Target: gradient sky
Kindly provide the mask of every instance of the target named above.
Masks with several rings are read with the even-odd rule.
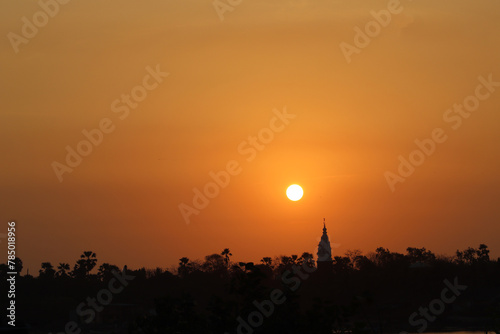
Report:
[[[402,10],[348,64],[339,46],[343,42],[354,45],[355,29],[374,19],[369,12],[387,9],[387,1],[265,0],[243,1],[221,21],[211,1],[146,0],[70,1],[16,53],[7,36],[10,32],[21,34],[23,15],[30,20],[41,9],[37,1],[1,1],[0,6],[0,78],[1,173],[0,178],[0,233],[6,233],[8,220],[17,220],[18,254],[33,274],[43,261],[74,263],[84,249],[96,251],[99,261],[136,268],[176,265],[181,256],[197,259],[229,247],[237,260],[256,261],[265,256],[316,252],[324,216],[336,256],[351,248],[369,252],[380,246],[403,253],[408,246],[425,247],[437,253],[452,255],[455,250],[486,243],[495,258],[500,255],[500,130],[500,86],[455,130],[442,118],[445,111],[474,93],[480,76],[500,81],[500,5],[499,1],[401,1]],[[210,179],[209,172],[223,170],[231,159],[239,162],[242,171],[187,225],[178,208],[182,202],[192,206],[193,188],[202,189]],[[392,193],[384,176],[385,171],[397,172],[399,155],[407,158],[416,147],[414,140],[430,138],[434,128],[442,128],[448,138]],[[62,184],[54,173],[52,162],[64,163],[67,145],[73,148],[84,138],[82,131],[96,128],[108,117],[116,128],[70,173],[64,174]],[[169,75],[122,121],[110,105],[142,82],[148,67],[158,66]],[[274,111],[284,109],[297,116],[250,162],[237,150],[240,144],[269,125]],[[285,196],[286,187],[294,182],[304,186],[303,200],[291,203]]]

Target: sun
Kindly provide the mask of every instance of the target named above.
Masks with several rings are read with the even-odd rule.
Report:
[[[301,199],[303,195],[303,190],[299,185],[295,184],[293,184],[288,187],[286,191],[286,194],[289,199],[293,201],[297,201]]]

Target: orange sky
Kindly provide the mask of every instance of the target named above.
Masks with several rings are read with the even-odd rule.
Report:
[[[455,250],[486,243],[495,257],[500,256],[500,176],[499,129],[500,87],[490,93],[457,129],[443,119],[446,110],[474,95],[480,76],[500,82],[500,4],[495,1],[400,1],[401,11],[348,62],[340,47],[343,42],[354,46],[355,28],[374,20],[369,11],[388,10],[388,1],[335,1],[329,0],[243,1],[220,19],[211,1],[148,0],[68,1],[26,42],[13,47],[8,34],[23,35],[23,16],[30,21],[41,9],[39,2],[21,0],[0,3],[0,27],[4,37],[0,43],[0,114],[2,171],[0,181],[0,233],[5,233],[10,219],[18,221],[18,254],[33,274],[43,261],[74,263],[83,250],[94,250],[100,261],[133,267],[170,267],[185,255],[193,260],[229,247],[237,260],[258,260],[264,256],[315,252],[325,216],[336,256],[351,248],[372,251],[380,245],[402,253],[407,246],[425,247],[438,253],[453,254]],[[187,224],[178,208],[181,203],[192,206],[193,188],[202,189],[211,179],[208,173],[221,171],[235,159],[242,171]],[[392,192],[383,173],[397,173],[400,154],[407,159],[416,146],[414,140],[430,138],[434,129],[440,127],[448,138]],[[63,173],[61,183],[53,168],[54,161],[65,165],[67,145],[73,149],[85,138],[81,131],[99,128],[104,118],[112,128],[71,173]],[[270,125],[276,111],[285,109],[295,116],[250,162],[237,148]],[[122,94],[140,93],[146,75],[157,67],[169,76],[147,79],[147,96],[125,115]],[[294,182],[304,186],[303,200],[294,203],[285,198],[286,187]]]

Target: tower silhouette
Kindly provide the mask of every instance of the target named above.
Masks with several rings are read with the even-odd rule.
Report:
[[[317,260],[317,266],[318,270],[323,271],[331,271],[333,268],[333,262],[330,243],[326,228],[325,217],[324,222],[323,233],[320,241],[318,245]]]

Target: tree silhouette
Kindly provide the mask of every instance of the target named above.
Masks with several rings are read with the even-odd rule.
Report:
[[[300,264],[303,265],[307,266],[309,268],[313,268],[315,267],[315,263],[314,258],[312,254],[307,252],[305,252],[301,255],[300,260]]]
[[[67,263],[59,263],[58,267],[57,268],[58,270],[56,274],[56,277],[65,278],[69,277],[69,275],[70,265]]]
[[[90,251],[84,251],[84,253],[79,257],[84,260],[84,264],[87,275],[89,274],[91,270],[95,267],[97,262],[96,255],[94,252]]]
[[[119,272],[120,271],[118,267],[114,265],[112,265],[108,263],[104,263],[98,268],[98,272],[97,274],[98,278],[102,281],[108,281],[112,276],[113,278],[113,271]]]
[[[178,261],[180,261],[179,263],[178,272],[179,276],[184,277],[190,272],[190,269],[189,258],[185,257],[183,257]]]
[[[226,267],[229,267],[229,264],[230,256],[232,256],[232,254],[228,248],[226,248],[222,251],[221,255],[224,256],[225,261],[226,265]]]
[[[358,255],[354,260],[354,265],[353,263],[354,268],[361,271],[365,271],[373,268],[375,265],[368,257],[363,255]]]
[[[365,256],[364,256],[360,250],[354,249],[356,250],[347,250],[345,254],[345,255],[350,261],[350,265],[353,269],[360,270],[367,268],[369,265],[373,265],[373,263]]]
[[[471,265],[479,262],[484,263],[490,261],[489,255],[489,251],[488,246],[484,244],[480,244],[478,249],[470,247],[462,251],[456,250],[456,257],[455,261],[460,264],[466,264]]]
[[[293,263],[292,262],[292,257],[291,257],[283,255],[277,259],[278,261],[278,263],[276,267],[277,271],[278,271],[277,274],[280,274],[286,271],[287,270],[291,270],[292,268]]]
[[[54,269],[53,265],[49,262],[44,262],[41,264],[41,268],[43,268],[39,270],[39,278],[46,279],[53,279],[55,275],[56,271]]]
[[[436,257],[433,253],[429,251],[424,248],[420,248],[408,247],[407,250],[407,257],[411,264],[412,263],[428,263],[433,261],[437,258]]]
[[[403,267],[407,265],[407,258],[402,254],[395,252],[391,252],[387,249],[379,246],[376,250],[374,259],[377,265],[381,267],[398,266]]]
[[[179,266],[184,267],[186,267],[187,266],[189,262],[189,258],[185,257],[183,257],[178,261],[180,261]]]
[[[202,266],[203,270],[207,272],[221,272],[226,270],[227,268],[225,259],[219,254],[212,254],[205,257],[205,261]]]
[[[270,268],[273,268],[272,263],[272,258],[270,257],[264,257],[259,261],[261,262],[266,266]]]
[[[388,264],[392,259],[391,253],[389,250],[382,247],[378,247],[375,252],[375,258],[377,262],[377,265],[382,266],[384,266]]]
[[[477,251],[478,260],[482,262],[486,262],[490,261],[489,252],[490,252],[487,245],[483,244],[480,244],[479,248]]]
[[[90,251],[84,251],[80,258],[76,263],[73,270],[72,275],[76,278],[85,278],[89,277],[90,273],[91,270],[96,266],[97,262],[96,255],[94,252]]]

